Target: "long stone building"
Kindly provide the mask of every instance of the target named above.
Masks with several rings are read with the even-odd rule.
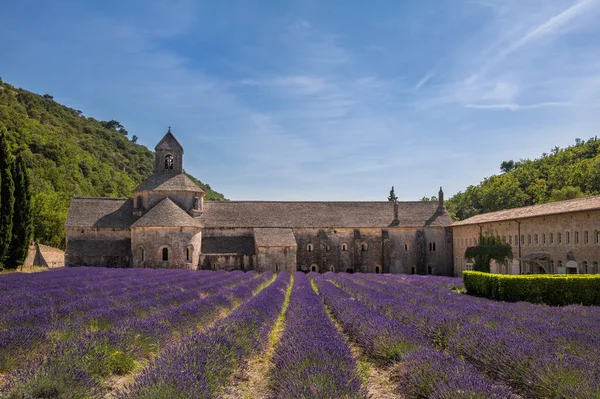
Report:
[[[471,269],[472,265],[463,257],[467,248],[476,245],[481,235],[486,233],[498,236],[513,247],[513,260],[511,264],[503,265],[492,264],[492,272],[512,274],[559,273],[582,273],[595,274],[599,272],[600,252],[600,197],[596,196],[531,206],[477,215],[465,220],[456,222],[452,225],[454,245],[454,275],[461,275],[462,271]]]
[[[150,267],[292,271],[333,271],[453,275],[452,219],[443,205],[443,193],[440,188],[439,201],[394,202],[292,202],[268,201],[205,201],[202,189],[183,173],[183,147],[169,130],[155,148],[155,172],[135,189],[132,198],[101,198],[73,197],[66,224],[67,247],[64,261],[68,266]]]

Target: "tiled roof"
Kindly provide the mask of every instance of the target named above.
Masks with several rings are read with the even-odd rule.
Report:
[[[200,221],[194,218],[188,214],[171,200],[170,198],[166,197],[157,204],[139,219],[131,225],[132,228],[141,227],[201,227]]]
[[[169,129],[169,130],[157,145],[156,144],[155,150],[164,149],[177,149],[183,151],[183,148],[179,142]]]
[[[296,247],[297,245],[294,235],[291,229],[277,228],[256,228],[254,231],[254,236],[257,247],[287,247],[291,246]]]
[[[65,225],[68,228],[128,228],[137,219],[133,215],[133,199],[113,198],[81,197],[73,197]]]
[[[589,197],[569,200],[504,210],[477,215],[467,219],[453,223],[452,226],[459,226],[495,222],[499,222],[511,220],[545,216],[558,214],[596,210],[600,210],[600,196]]]
[[[234,227],[259,228],[263,227],[274,228],[358,228],[372,227],[377,228],[394,227],[394,203],[389,201],[381,202],[286,202],[264,201],[204,201],[203,214],[199,217],[202,223],[206,228]],[[447,211],[437,213],[438,201],[419,201],[417,202],[399,202],[399,227],[448,226],[452,224],[452,220]]]
[[[186,175],[182,173],[179,174],[166,171],[163,171],[154,173],[142,182],[134,191],[192,191],[202,193],[205,192]]]
[[[41,244],[38,244],[39,250],[42,254],[59,254],[57,255],[63,254],[64,256],[64,251],[63,251],[60,249],[45,245]]]
[[[228,254],[251,255],[255,254],[254,237],[250,236],[217,237],[212,237],[202,236],[202,246],[201,250],[202,254]]]

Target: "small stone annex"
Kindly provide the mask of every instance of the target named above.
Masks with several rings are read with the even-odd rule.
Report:
[[[274,271],[329,271],[453,275],[452,220],[444,206],[441,188],[438,201],[390,202],[343,202],[219,201],[204,201],[205,193],[183,171],[183,148],[170,129],[155,148],[155,172],[135,189],[132,198],[107,198],[73,197],[66,223],[67,246],[64,261],[67,266],[150,267]]]

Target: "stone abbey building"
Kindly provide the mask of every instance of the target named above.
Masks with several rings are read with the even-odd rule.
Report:
[[[456,222],[452,225],[454,246],[454,259],[455,275],[460,276],[463,270],[469,270],[473,265],[464,258],[466,248],[477,245],[480,235],[487,234],[498,236],[512,247],[513,255],[512,263],[505,265],[491,264],[491,271],[496,273],[511,274],[596,274],[600,272],[600,196],[594,196],[487,213],[474,216],[465,220]]]
[[[155,147],[155,172],[135,189],[132,198],[103,198],[73,197],[66,224],[67,246],[64,264],[71,266],[152,267],[274,271],[349,271],[378,273],[453,274],[453,259],[452,220],[443,204],[443,194],[440,188],[439,201],[390,202],[318,202],[242,201],[204,201],[204,191],[183,173],[183,148],[170,130]]]

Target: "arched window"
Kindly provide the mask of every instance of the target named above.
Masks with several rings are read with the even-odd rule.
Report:
[[[407,251],[409,250],[409,245],[410,244],[406,243],[404,245],[404,250]]]
[[[138,209],[142,208],[142,200],[141,196],[137,196],[139,197],[136,197],[136,208]]]
[[[318,269],[318,265],[314,264],[311,267],[311,272],[318,272],[319,268]]]
[[[330,267],[330,272],[335,272],[335,268],[332,264]]]
[[[308,252],[312,252],[313,250],[313,246],[310,242],[307,246],[307,250]]]
[[[172,170],[174,165],[174,158],[172,155],[169,155],[165,156],[165,169],[168,170]]]
[[[428,266],[428,273],[429,275],[433,274],[433,270],[431,266]]]
[[[375,269],[375,273],[378,274],[380,273],[380,269],[379,266],[376,266]]]
[[[341,246],[341,251],[345,252],[346,250],[347,252],[348,247],[349,246],[345,243],[344,242]]]
[[[242,259],[241,264],[241,270],[244,271],[245,271],[245,263]]]
[[[168,248],[166,248],[166,247],[162,249],[162,261],[164,262],[168,261],[169,257],[169,253]]]
[[[144,249],[141,245],[138,249],[138,261],[144,261]]]
[[[583,261],[582,264],[582,273],[584,274],[588,274],[588,263],[587,261]]]
[[[186,262],[190,263],[192,262],[193,254],[193,248],[192,246],[188,246],[186,249]]]
[[[362,243],[361,246],[361,251],[365,252],[368,251],[368,244],[366,243]]]
[[[416,274],[416,270],[415,266],[412,266],[411,269],[411,274]]]
[[[277,263],[275,266],[275,272],[279,272],[279,266]]]
[[[212,263],[212,269],[215,270],[217,269],[217,264],[216,263]]]

